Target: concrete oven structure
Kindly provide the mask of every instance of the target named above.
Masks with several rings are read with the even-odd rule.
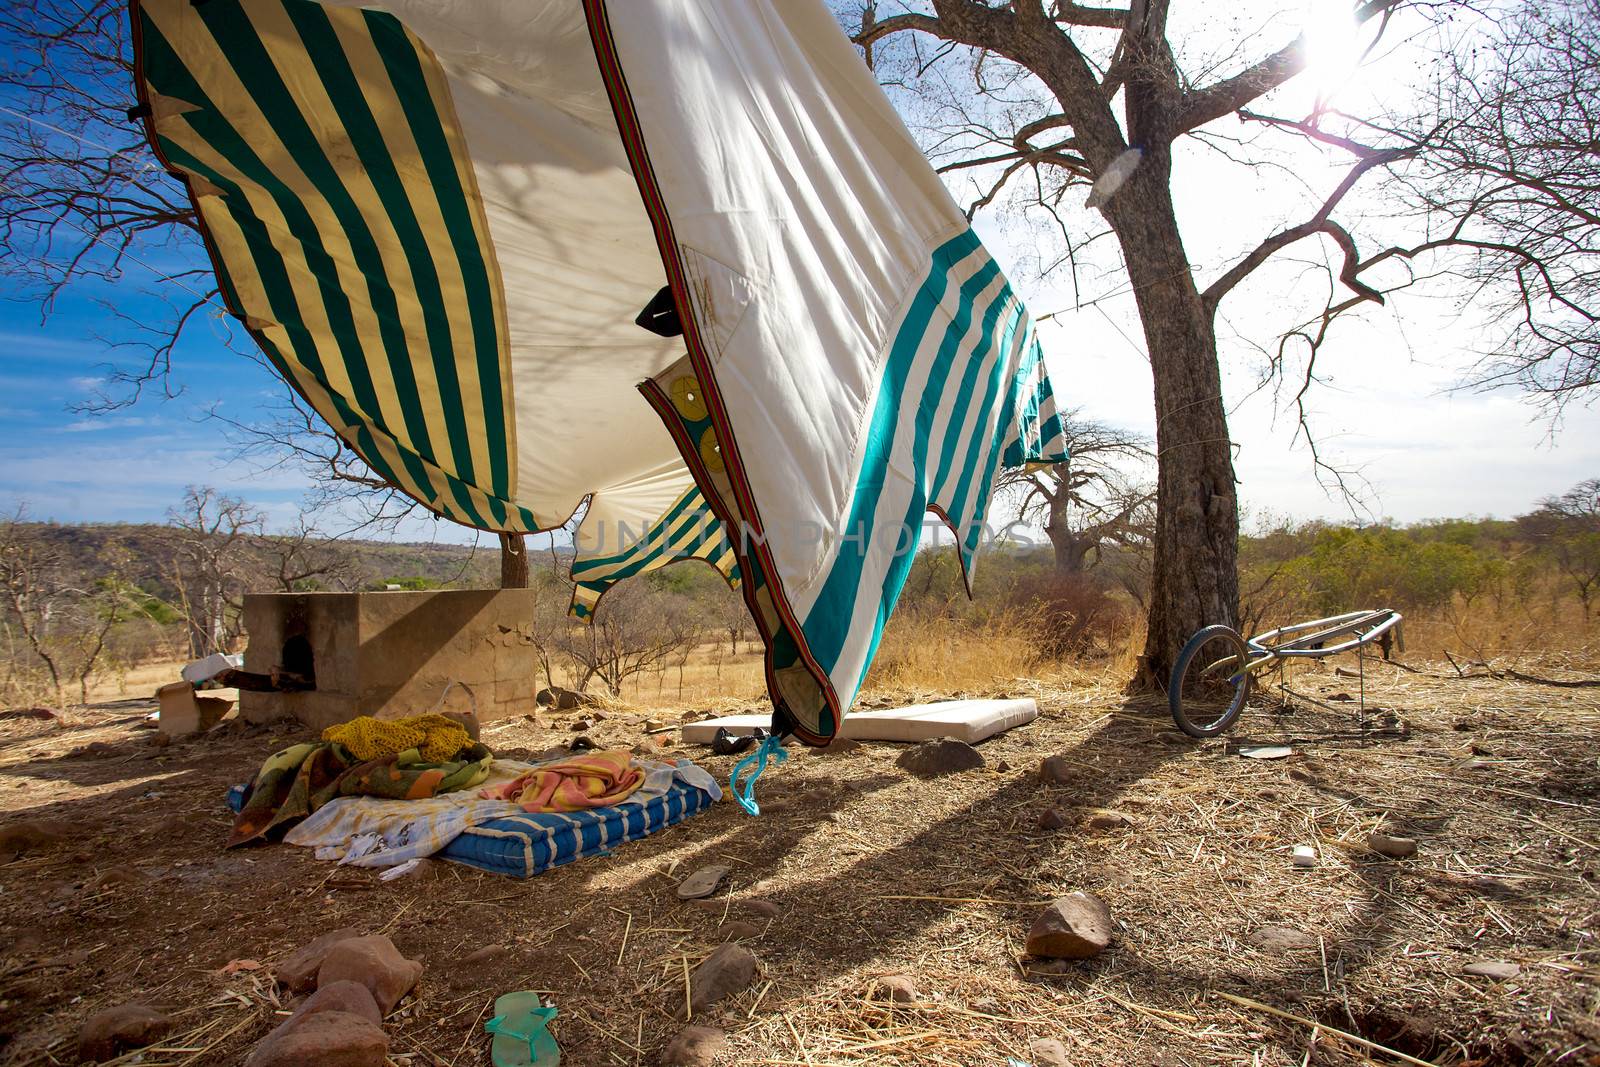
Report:
[[[516,589],[246,595],[243,618],[249,639],[243,670],[267,675],[276,667],[313,680],[313,688],[299,692],[241,692],[240,714],[256,723],[290,714],[316,730],[366,714],[389,719],[431,711],[475,711],[481,722],[533,710],[540,659],[533,645],[534,592]]]

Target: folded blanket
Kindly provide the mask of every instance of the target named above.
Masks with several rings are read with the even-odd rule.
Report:
[[[540,766],[511,782],[481,791],[479,795],[489,799],[511,800],[527,812],[569,812],[615,805],[629,796],[644,782],[645,772],[632,765],[631,755],[625,751],[592,751]]]
[[[379,759],[363,760],[340,743],[326,741],[293,745],[267,758],[256,778],[249,796],[235,819],[234,828],[225,847],[233,847],[261,838],[307,816],[335,798],[345,796],[369,796],[400,800],[413,800],[477,786],[486,779],[493,754],[482,744],[468,742],[447,761],[430,762],[415,748]]]

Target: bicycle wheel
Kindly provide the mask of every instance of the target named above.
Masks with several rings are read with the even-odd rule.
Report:
[[[1187,642],[1174,665],[1169,687],[1169,706],[1176,725],[1189,736],[1201,739],[1214,737],[1230,727],[1244,706],[1250,690],[1252,675],[1246,668],[1249,661],[1249,651],[1241,635],[1226,625],[1217,624],[1202,629]]]

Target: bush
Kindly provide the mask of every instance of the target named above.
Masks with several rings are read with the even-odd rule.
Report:
[[[1028,577],[1018,582],[1013,593],[1013,602],[1029,619],[1033,643],[1041,655],[1053,659],[1102,651],[1111,645],[1113,637],[1126,626],[1125,612],[1104,583],[1089,573],[1047,573]]]

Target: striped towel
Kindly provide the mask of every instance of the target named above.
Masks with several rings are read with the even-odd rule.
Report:
[[[541,766],[511,782],[481,790],[479,795],[487,799],[512,801],[528,812],[569,812],[612,806],[624,800],[642,785],[645,779],[644,772],[634,765],[631,756],[627,751],[593,751]]]

